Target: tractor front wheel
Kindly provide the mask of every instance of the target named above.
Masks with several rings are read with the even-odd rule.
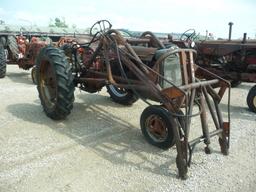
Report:
[[[256,113],[256,85],[254,85],[249,91],[248,95],[247,96],[247,103],[250,110]]]
[[[72,72],[70,64],[68,63],[64,54],[62,50],[50,46],[42,48],[36,60],[36,69],[37,76],[36,74],[38,85],[37,83],[37,88],[39,93],[39,97],[44,110],[47,116],[55,120],[63,119],[70,114],[72,107],[73,109],[74,95],[74,88]]]
[[[173,130],[177,125],[174,118],[168,113],[168,110],[160,106],[155,105],[151,105],[146,108],[142,113],[140,120],[141,129],[143,134],[148,142],[154,146],[158,147],[162,149],[167,149],[171,147],[175,144],[175,140]]]
[[[130,90],[122,89],[117,87],[113,85],[107,85],[106,87],[109,94],[112,100],[117,103],[124,105],[131,105],[138,100],[138,97]]]

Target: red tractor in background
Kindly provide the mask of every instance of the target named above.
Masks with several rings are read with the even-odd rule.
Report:
[[[197,52],[196,62],[198,65],[219,76],[230,81],[232,87],[236,87],[242,82],[256,82],[256,40],[248,40],[245,32],[244,36],[242,40],[231,40],[232,27],[233,23],[231,21],[229,24],[229,38],[226,40],[196,40],[197,35],[194,29],[190,29],[182,34],[179,40],[174,40],[170,37],[168,41],[177,45],[182,48],[194,48]],[[256,84],[249,91],[247,97],[247,102],[248,106],[251,111],[256,112]],[[195,75],[199,76],[202,74],[198,73]]]
[[[9,64],[16,64],[21,68],[25,70],[28,70],[32,68],[31,73],[32,81],[36,84],[35,72],[35,68],[34,66],[36,58],[41,49],[42,48],[48,45],[52,45],[56,47],[63,47],[64,44],[67,44],[75,41],[76,42],[80,42],[82,38],[77,38],[68,36],[64,37],[59,37],[57,42],[52,42],[51,38],[47,37],[37,37],[33,36],[33,37],[24,36],[21,34],[18,36],[13,35],[7,36],[0,36],[0,78],[4,78],[6,74],[6,65]]]
[[[51,44],[51,40],[52,39],[48,38],[43,39],[39,37],[33,37],[29,40],[26,36],[23,36],[22,34],[18,36],[10,35],[12,36],[2,36],[0,40],[0,78],[1,78],[5,77],[6,73],[6,64],[18,64],[19,68],[21,68],[25,70],[28,70],[34,66],[35,60],[41,48],[47,45]],[[33,82],[35,82],[35,73],[34,69],[31,70],[32,78]]]

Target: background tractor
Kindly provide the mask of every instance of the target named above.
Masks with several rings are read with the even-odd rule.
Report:
[[[33,82],[36,83],[35,72],[34,63],[35,65],[35,60],[41,48],[47,45],[52,45],[57,47],[61,47],[65,43],[71,42],[75,39],[74,36],[79,36],[79,39],[87,37],[83,34],[74,34],[70,33],[66,34],[51,32],[51,30],[48,32],[31,32],[33,31],[24,32],[23,33],[21,29],[19,32],[15,31],[10,31],[9,29],[6,31],[1,31],[0,34],[0,78],[5,77],[6,73],[6,68],[7,64],[14,64],[25,70],[32,69],[31,74]],[[64,34],[66,36],[60,36]],[[53,43],[52,38],[54,41]]]
[[[13,35],[3,36],[0,37],[0,78],[1,78],[5,77],[6,73],[6,64],[16,64],[21,68],[25,70],[28,70],[34,66],[35,60],[37,55],[42,47],[51,44],[51,39],[47,38],[31,37],[30,40],[25,36],[21,35],[17,36]],[[35,71],[33,68],[31,73],[33,82],[35,81]]]
[[[229,34],[229,38],[226,40],[207,40],[207,39],[198,41],[197,36],[195,30],[191,29],[183,33],[179,40],[174,40],[170,38],[170,42],[184,48],[187,47],[195,49],[197,52],[196,62],[198,65],[219,76],[230,81],[232,87],[236,87],[242,82],[256,82],[256,40],[248,40],[245,32],[242,40],[231,40],[232,28],[233,23],[230,22]],[[256,112],[256,84],[249,91],[247,97],[247,102],[248,106],[251,111]],[[203,74],[197,73],[198,77]]]

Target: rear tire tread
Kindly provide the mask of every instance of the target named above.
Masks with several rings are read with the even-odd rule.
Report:
[[[18,44],[15,36],[8,36],[8,45],[11,52],[13,56],[13,59],[14,57],[17,61],[18,60],[18,56],[19,52]]]
[[[6,74],[6,61],[4,48],[0,43],[0,78],[4,78]]]
[[[46,114],[49,117],[56,120],[64,119],[67,115],[69,115],[73,107],[74,97],[74,90],[75,88],[73,82],[73,78],[71,69],[68,62],[67,61],[65,56],[61,50],[49,46],[42,49],[36,61],[37,71],[38,86],[37,86],[41,103]],[[57,100],[53,109],[48,109],[45,103],[44,98],[42,95],[40,85],[40,71],[41,63],[43,59],[45,59],[51,64],[55,71],[57,87]]]

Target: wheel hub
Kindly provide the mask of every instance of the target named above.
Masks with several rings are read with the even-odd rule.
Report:
[[[125,97],[127,95],[127,91],[123,89],[116,87],[112,85],[109,85],[109,87],[114,94],[119,97]]]
[[[165,124],[161,117],[160,117],[156,115],[153,115],[149,116],[146,122],[146,126],[148,129],[148,133],[150,137],[154,140],[158,142],[165,140],[168,134],[168,132]]]
[[[51,65],[49,63],[45,62],[41,65],[45,67],[42,67],[41,75],[41,79],[40,83],[41,89],[43,94],[42,95],[44,98],[45,104],[50,108],[54,107],[57,99],[57,93],[56,78]]]

